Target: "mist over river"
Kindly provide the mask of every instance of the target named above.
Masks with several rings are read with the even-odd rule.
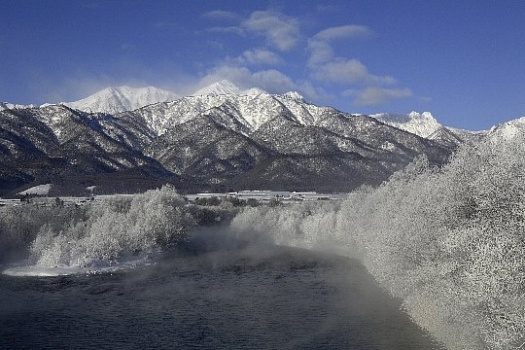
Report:
[[[378,286],[358,261],[333,255],[294,248],[262,244],[252,245],[239,244],[211,231],[201,232],[176,250],[164,256],[155,264],[110,273],[69,275],[52,277],[25,277],[0,275],[0,336],[2,349],[280,349],[439,349],[438,345],[400,310],[400,301],[393,299]]]

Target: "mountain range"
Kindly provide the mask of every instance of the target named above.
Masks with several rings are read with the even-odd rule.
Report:
[[[296,92],[280,95],[270,94],[258,88],[242,90],[230,82],[222,81],[203,88],[188,96],[181,97],[171,92],[154,88],[108,88],[79,101],[54,105],[20,106],[4,103],[0,105],[0,188],[4,194],[38,184],[51,183],[58,193],[85,191],[86,187],[96,186],[99,192],[135,191],[169,182],[183,192],[208,190],[217,191],[248,189],[349,191],[362,185],[377,185],[418,156],[426,155],[433,164],[443,164],[459,145],[485,137],[486,133],[475,133],[443,126],[429,113],[412,113],[405,115],[382,114],[370,116],[348,114],[331,107],[313,105]]]
[[[181,97],[175,93],[153,87],[144,87],[140,88],[124,86],[118,87],[108,87],[88,97],[75,102],[63,103],[65,105],[72,108],[87,112],[97,112],[111,114],[132,110],[148,105],[160,102],[171,101]]]

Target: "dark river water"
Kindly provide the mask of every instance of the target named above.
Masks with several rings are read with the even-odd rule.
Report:
[[[125,271],[91,275],[75,275],[52,277],[14,277],[0,274],[0,349],[419,349],[441,349],[399,309],[399,301],[390,298],[380,289],[357,261],[304,250],[264,245],[247,247],[214,245],[200,242],[163,257],[156,264]]]

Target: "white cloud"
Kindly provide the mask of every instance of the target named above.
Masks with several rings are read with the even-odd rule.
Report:
[[[336,59],[330,62],[325,63],[318,67],[313,74],[314,78],[320,81],[348,84],[364,83],[375,84],[391,84],[395,83],[395,78],[388,76],[379,76],[370,74],[366,66],[356,59]]]
[[[310,81],[300,81],[296,83],[297,87],[297,88],[300,92],[304,96],[309,99],[318,100],[328,100],[333,98],[333,96],[329,95],[325,90],[319,87],[314,86]]]
[[[253,80],[253,86],[258,86],[263,89],[271,93],[283,93],[294,89],[294,84],[291,78],[280,72],[274,69],[254,72],[252,76]]]
[[[213,10],[215,11],[210,11],[203,14],[202,17],[215,20],[233,20],[237,19],[238,16],[234,12],[221,10]]]
[[[138,85],[136,81],[131,80],[115,79],[116,78],[105,74],[98,74],[88,75],[88,73],[83,72],[67,77],[62,80],[51,89],[46,91],[45,102],[48,103],[56,103],[74,101],[88,96],[109,86],[128,85]]]
[[[366,81],[369,74],[368,69],[359,61],[354,59],[348,60],[340,59],[335,61],[329,62],[319,67],[315,73],[316,80],[351,84]]]
[[[271,51],[263,49],[254,49],[252,50],[246,50],[239,58],[240,61],[250,65],[265,64],[270,65],[274,65],[279,64],[283,61],[277,54]]]
[[[321,31],[308,40],[308,48],[310,52],[310,57],[308,63],[309,67],[314,67],[321,63],[329,61],[334,58],[334,54],[331,41],[336,40],[361,38],[370,36],[373,32],[368,27],[360,25],[346,25],[344,26],[332,27]]]
[[[227,26],[225,27],[217,26],[215,27],[211,27],[206,29],[207,32],[218,33],[231,34],[235,34],[240,36],[244,36],[245,34],[244,30],[242,28],[234,26]]]
[[[296,19],[274,11],[256,11],[251,13],[249,17],[240,22],[239,25],[227,26],[216,26],[205,29],[207,32],[222,33],[230,33],[242,36],[249,34],[253,34],[265,37],[267,45],[271,46],[281,51],[288,51],[296,46],[300,38],[299,22]],[[205,13],[201,16],[208,18],[218,20],[238,20],[239,16],[233,12],[218,10]]]
[[[358,25],[343,25],[345,26],[332,27],[321,31],[312,37],[311,40],[320,41],[328,41],[342,39],[353,38],[357,38],[370,36],[374,32],[366,26]]]
[[[215,75],[217,74],[226,76],[223,78],[232,81],[235,79],[242,81],[251,82],[251,78],[247,78],[250,74],[246,73],[249,72],[248,66],[275,65],[283,63],[282,58],[274,52],[264,49],[253,49],[244,51],[241,55],[234,58],[227,57],[219,63],[217,64],[215,68],[211,70],[209,74]],[[256,86],[261,87],[257,84],[248,87]],[[226,78],[231,75],[234,78]],[[239,79],[240,75],[244,78]]]
[[[253,71],[245,67],[234,66],[227,63],[214,68],[201,78],[197,85],[192,85],[193,89],[192,92],[198,89],[222,80],[226,80],[230,81],[236,85],[242,90],[257,87],[262,89],[270,93],[280,94],[292,91],[298,91],[308,99],[314,100],[325,99],[330,99],[334,97],[330,95],[320,87],[316,87],[309,81],[305,80],[295,81],[290,77],[278,70],[272,69]]]
[[[347,90],[343,92],[343,95],[348,96],[355,96],[354,104],[360,106],[371,106],[385,104],[391,100],[407,98],[414,96],[411,90],[407,88],[399,89],[388,89],[380,87],[368,87],[359,91],[353,90]]]
[[[386,88],[385,86],[396,84],[396,79],[391,76],[372,74],[362,62],[356,58],[336,57],[334,42],[342,40],[353,40],[370,37],[375,33],[368,27],[361,25],[347,25],[328,28],[320,31],[306,41],[309,56],[306,63],[310,73],[308,79],[295,81],[281,71],[276,69],[254,70],[254,66],[279,64],[285,66],[285,62],[279,52],[288,51],[297,46],[302,39],[298,20],[275,11],[255,11],[244,20],[239,22],[239,26],[209,28],[208,31],[231,33],[249,37],[258,36],[264,38],[266,43],[263,47],[246,49],[240,55],[223,59],[221,63],[206,74],[199,80],[198,87],[202,87],[224,79],[231,81],[242,89],[258,87],[272,93],[282,93],[292,90],[297,90],[308,98],[317,99],[329,99],[333,97],[313,82],[324,83],[326,89],[335,83],[349,88],[354,85],[354,90],[345,90],[345,95],[353,97],[355,105],[374,105],[412,96],[412,91],[407,88]],[[232,18],[231,14],[213,11],[203,15],[209,18]],[[255,39],[255,46],[262,44]]]
[[[329,43],[325,41],[309,40],[308,44],[308,48],[310,51],[310,56],[308,60],[308,66],[314,70],[318,65],[331,60],[334,58],[334,53],[332,47]]]
[[[258,87],[272,93],[283,93],[294,89],[295,85],[291,78],[281,72],[274,69],[264,70],[253,72],[245,67],[237,67],[229,65],[224,65],[216,67],[212,70],[199,81],[198,88],[203,87],[222,80],[229,80],[243,90],[254,87]]]
[[[316,7],[317,12],[333,12],[340,11],[340,7],[336,5],[331,5],[321,4]]]
[[[227,65],[223,65],[214,68],[201,78],[198,84],[198,87],[201,88],[222,80],[228,80],[240,87],[242,89],[250,87],[251,73],[249,69],[245,67],[238,67]]]
[[[391,76],[382,76],[371,74],[366,66],[360,61],[354,58],[348,58],[336,57],[332,44],[335,40],[364,38],[372,35],[373,31],[366,26],[358,25],[345,25],[341,26],[328,28],[319,32],[308,40],[308,48],[310,55],[307,64],[311,72],[311,77],[319,81],[343,84],[371,84],[376,85],[393,84],[397,81]]]
[[[264,36],[268,44],[276,48],[281,51],[288,51],[296,46],[300,38],[299,22],[295,19],[273,11],[256,11],[251,14],[249,18],[242,23],[242,27],[251,32]]]

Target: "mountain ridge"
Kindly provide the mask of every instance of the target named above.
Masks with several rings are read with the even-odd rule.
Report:
[[[173,92],[150,86],[137,88],[124,85],[116,87],[108,87],[80,100],[72,102],[64,102],[60,104],[89,113],[102,113],[113,114],[132,110],[156,103],[174,100],[181,97]]]
[[[4,169],[0,176],[0,186],[12,188],[31,182],[51,181],[60,178],[62,182],[76,182],[78,187],[103,186],[106,181],[115,187],[136,188],[168,182],[173,183],[184,191],[197,190],[263,189],[349,191],[362,185],[377,185],[420,155],[424,155],[434,164],[443,164],[454,149],[463,142],[463,137],[444,127],[426,138],[368,116],[345,113],[328,106],[316,106],[294,92],[278,95],[252,89],[247,94],[231,93],[240,89],[221,83],[210,88],[206,94],[182,97],[171,101],[154,103],[133,110],[116,113],[89,113],[64,105],[47,105],[37,108],[0,111],[0,166]],[[412,113],[409,117],[430,120],[436,120],[430,115]]]
[[[387,124],[407,131],[413,133],[422,137],[427,138],[438,130],[444,127],[441,123],[438,122],[430,112],[425,112],[421,113],[413,111],[405,115],[399,114],[382,113],[371,115],[373,117]]]
[[[221,80],[199,89],[188,95],[181,95],[171,91],[161,89],[151,86],[137,88],[126,86],[111,86],[98,91],[91,95],[76,101],[59,103],[69,107],[90,113],[98,113],[115,114],[133,111],[153,104],[173,102],[185,98],[218,99],[236,96],[249,96],[266,95],[278,98],[283,102],[287,100],[306,102],[303,96],[294,90],[283,94],[271,94],[257,87],[243,90],[228,80]],[[444,126],[436,120],[430,112],[420,112],[413,111],[407,114],[380,113],[369,115],[387,124],[427,138],[441,128],[445,127],[454,133],[462,132],[457,129]],[[11,109],[37,108],[54,104],[32,105],[19,105],[3,102],[0,105],[0,110]],[[155,128],[162,132],[161,126]],[[216,107],[216,103],[208,108]],[[298,115],[297,111],[293,111]]]

